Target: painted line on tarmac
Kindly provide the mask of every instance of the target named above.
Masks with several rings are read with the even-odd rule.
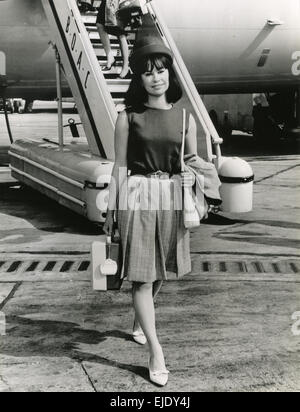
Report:
[[[89,251],[84,252],[80,251],[20,251],[16,251],[8,252],[0,250],[1,255],[2,259],[16,259],[20,255],[27,255],[28,257],[35,256],[42,256],[44,259],[46,255],[47,256],[53,258],[60,258],[63,256],[79,256],[86,257],[90,255]],[[293,258],[300,259],[300,254],[290,254],[268,253],[244,252],[220,251],[195,251],[190,253],[192,255],[198,255],[219,256],[221,255],[226,257],[235,256],[240,256],[244,258],[255,256],[262,258],[267,258],[271,257],[276,258]],[[22,258],[25,259],[25,257]]]
[[[240,255],[206,255],[198,253],[192,253],[191,257],[193,268],[193,272],[220,274],[278,274],[283,275],[290,274],[300,276],[300,260],[298,255],[296,259],[290,256],[284,257],[274,256]],[[22,257],[17,255],[1,256],[0,263],[0,280],[26,280],[38,275],[40,277],[50,277],[51,273],[55,273],[63,277],[68,274],[72,274],[76,276],[85,275],[91,271],[91,263],[90,254],[77,256],[72,255],[56,256],[54,254],[50,256],[40,255],[31,256],[29,255]]]
[[[279,175],[283,173],[291,170],[296,168],[300,166],[300,164],[298,164],[293,166],[292,166],[288,168],[275,173],[271,175],[261,179],[254,182],[254,184],[257,184],[269,179],[270,179]]]
[[[27,251],[15,251],[9,252],[0,250],[0,253],[7,256],[7,258],[12,257],[14,257],[18,255],[23,255],[25,254],[29,256],[33,255],[50,256],[54,257],[57,256],[66,256],[64,255],[71,256],[84,256],[89,254],[91,252],[87,251],[86,252],[78,251]]]
[[[16,274],[37,272],[41,273],[46,272],[57,272],[62,273],[77,272],[81,273],[86,272],[90,269],[91,263],[90,258],[86,256],[84,257],[81,256],[77,257],[72,256],[60,257],[58,258],[54,256],[48,257],[43,256],[39,257],[35,256],[34,259],[28,258],[23,259],[18,256],[10,257],[5,257],[1,256],[0,265],[0,274]]]
[[[3,309],[6,304],[15,294],[18,289],[22,283],[21,281],[18,281],[13,287],[9,294],[7,296],[0,304],[0,312]]]
[[[236,252],[216,251],[201,251],[197,252],[191,252],[191,255],[200,255],[217,256],[221,255],[226,257],[227,256],[241,256],[241,258],[247,259],[247,257],[251,257],[254,256],[258,257],[262,259],[271,257],[276,258],[296,258],[300,259],[300,255],[298,254],[286,254],[270,253],[266,253],[246,252]]]

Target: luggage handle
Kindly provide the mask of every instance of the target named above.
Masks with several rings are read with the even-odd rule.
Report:
[[[110,235],[109,234],[106,238],[106,243],[108,247],[108,259],[111,259],[111,249],[112,239]]]
[[[184,154],[185,148],[186,130],[186,110],[187,109],[183,108],[183,121],[182,138],[181,156],[181,171],[183,174],[184,170]]]

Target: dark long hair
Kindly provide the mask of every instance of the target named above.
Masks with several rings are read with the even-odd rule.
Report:
[[[130,85],[125,97],[125,103],[126,107],[130,108],[140,107],[148,101],[148,94],[142,85],[141,76],[143,74],[146,72],[151,72],[155,68],[158,70],[165,68],[169,71],[169,88],[166,93],[167,103],[175,103],[182,98],[182,89],[177,79],[170,59],[164,55],[158,54],[154,54],[156,55],[147,56],[139,62],[135,69]]]

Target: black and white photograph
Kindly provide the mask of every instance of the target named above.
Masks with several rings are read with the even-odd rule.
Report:
[[[300,392],[300,0],[4,0],[0,0],[0,393],[96,392],[103,395],[102,406],[112,409],[158,410],[163,409],[185,410],[194,407],[196,393],[245,392]]]

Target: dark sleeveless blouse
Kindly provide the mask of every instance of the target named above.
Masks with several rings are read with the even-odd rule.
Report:
[[[158,171],[166,172],[171,175],[180,173],[181,169],[180,162],[180,154],[182,142],[182,109],[175,106],[168,110],[150,108],[143,105],[139,110],[135,109],[127,109],[129,124],[129,134],[127,163],[132,175],[139,174],[144,175]]]

